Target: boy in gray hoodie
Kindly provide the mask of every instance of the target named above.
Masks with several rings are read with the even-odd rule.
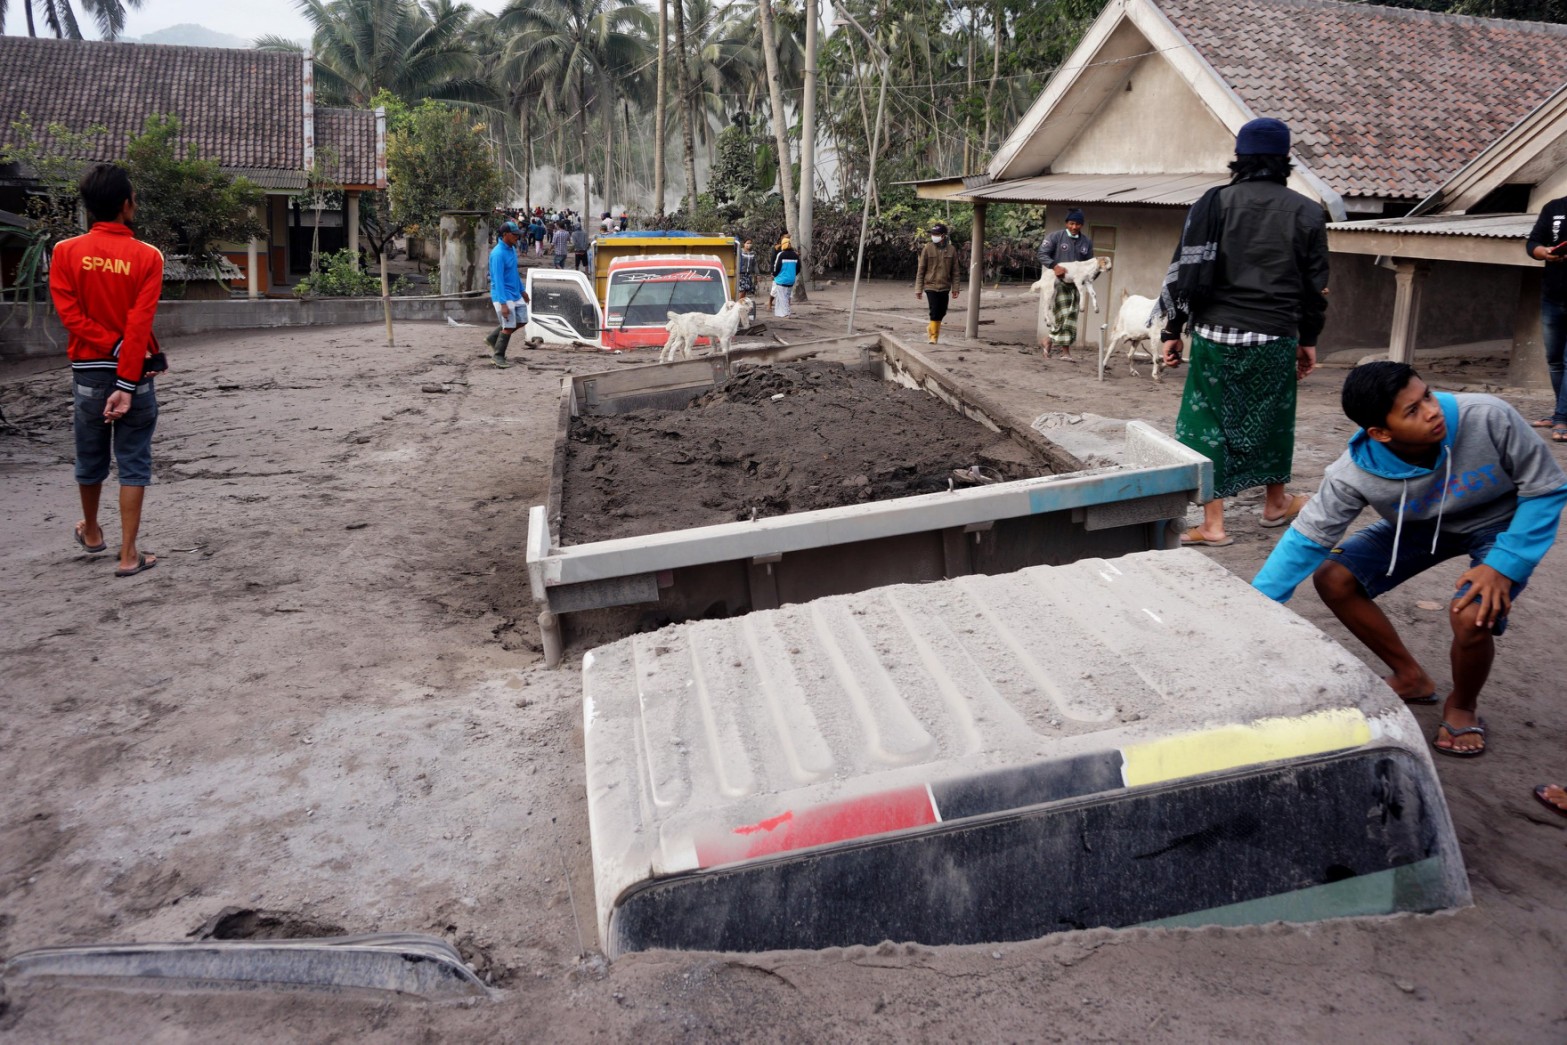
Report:
[[[1301,511],[1252,584],[1275,601],[1287,602],[1300,582],[1311,575],[1320,596],[1341,622],[1393,671],[1388,684],[1409,704],[1436,704],[1435,682],[1409,651],[1374,599],[1410,578],[1450,558],[1467,554],[1471,566],[1457,578],[1451,607],[1453,683],[1433,745],[1440,754],[1476,758],[1486,751],[1486,726],[1475,710],[1494,657],[1494,637],[1504,631],[1510,606],[1553,543],[1567,496],[1567,476],[1526,420],[1503,401],[1489,395],[1433,393],[1407,363],[1374,362],[1353,369],[1341,394],[1344,412],[1362,428],[1351,437],[1347,451],[1326,470],[1321,487]],[[1344,541],[1343,534],[1367,505],[1383,518]]]

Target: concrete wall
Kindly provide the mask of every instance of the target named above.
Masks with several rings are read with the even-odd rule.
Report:
[[[1105,105],[1051,164],[1051,173],[1087,173],[1120,174],[1225,172],[1234,152],[1234,138],[1162,56],[1156,54],[1140,60],[1124,88],[1109,97]]]
[[[341,299],[294,300],[162,301],[153,327],[160,340],[221,330],[243,330],[309,326],[359,325],[385,321],[380,298],[349,298]],[[65,353],[65,333],[52,309],[34,307],[31,325],[26,325],[25,311],[11,305],[0,305],[0,362]],[[394,321],[440,321],[450,317],[465,322],[489,324],[494,314],[487,295],[459,298],[427,297],[401,297],[391,299]]]

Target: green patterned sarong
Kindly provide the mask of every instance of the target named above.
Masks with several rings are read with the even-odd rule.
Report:
[[[1063,280],[1058,280],[1048,322],[1048,336],[1056,347],[1069,348],[1075,344],[1077,338],[1078,320],[1080,309],[1080,293],[1076,285]]]
[[[1287,483],[1291,481],[1297,394],[1296,368],[1297,338],[1280,338],[1260,345],[1230,346],[1193,335],[1189,370],[1174,434],[1179,441],[1214,461],[1214,496],[1221,499],[1258,486]]]

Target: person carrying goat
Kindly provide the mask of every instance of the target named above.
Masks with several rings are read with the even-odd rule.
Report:
[[[1094,257],[1093,242],[1082,232],[1086,218],[1081,209],[1073,208],[1066,215],[1064,228],[1048,235],[1039,247],[1037,256],[1042,269],[1053,272],[1057,278],[1053,300],[1043,306],[1046,327],[1041,343],[1046,359],[1058,350],[1062,359],[1075,362],[1070,349],[1077,339],[1078,315],[1081,308],[1080,292],[1075,284],[1060,278],[1066,274],[1063,263],[1088,260]]]

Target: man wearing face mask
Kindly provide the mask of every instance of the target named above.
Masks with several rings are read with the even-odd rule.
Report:
[[[929,343],[937,343],[942,322],[948,310],[951,296],[957,291],[960,275],[957,253],[947,236],[947,226],[937,223],[931,227],[929,242],[923,245],[917,265],[915,298],[926,297],[929,319],[927,330]]]
[[[1058,278],[1065,275],[1062,263],[1088,260],[1094,257],[1092,240],[1082,232],[1086,215],[1079,209],[1074,208],[1067,213],[1064,228],[1048,235],[1038,249],[1038,259],[1042,269],[1053,270],[1058,279],[1053,300],[1045,304],[1047,334],[1042,343],[1045,357],[1049,358],[1057,351],[1065,361],[1075,362],[1070,349],[1076,339],[1080,300],[1078,287]],[[1021,349],[1026,354],[1031,350]]]

